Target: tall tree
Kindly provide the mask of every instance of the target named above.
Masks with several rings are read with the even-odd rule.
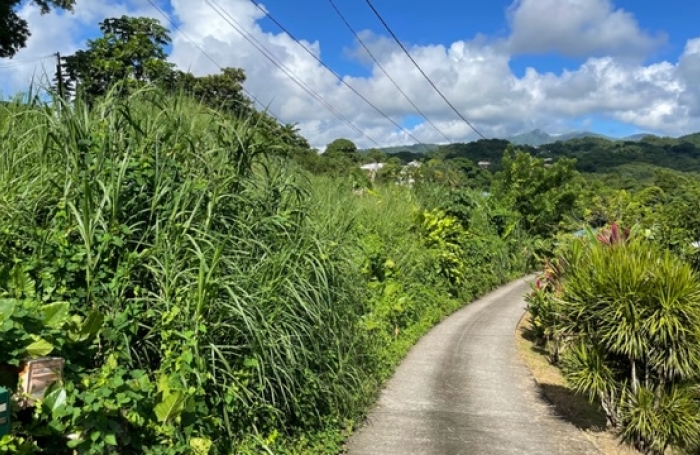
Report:
[[[76,90],[89,97],[103,96],[116,82],[123,81],[129,85],[139,85],[146,82],[158,80],[171,75],[174,66],[166,61],[167,55],[164,49],[171,41],[168,31],[156,19],[141,17],[106,18],[100,25],[103,36],[94,40],[89,40],[87,50],[81,50],[63,59],[63,68],[64,86],[70,90]]]
[[[493,189],[496,196],[522,215],[523,227],[533,235],[548,236],[556,232],[567,215],[572,216],[579,192],[577,181],[580,175],[574,169],[575,161],[570,159],[561,159],[552,164],[510,147],[504,153],[501,170],[494,180]]]
[[[26,46],[27,40],[31,34],[26,20],[18,16],[16,10],[24,2],[21,0],[0,0],[0,58],[13,57],[18,51]],[[72,10],[75,0],[32,0],[32,3],[38,5],[42,14],[48,14],[54,8],[60,8],[68,10]]]
[[[357,153],[357,146],[350,140],[343,138],[338,138],[327,145],[325,153],[330,154],[340,153],[345,155],[352,156]]]
[[[171,77],[164,81],[164,85],[171,90],[181,90],[211,108],[237,114],[249,113],[252,107],[251,100],[244,95],[242,85],[246,78],[244,71],[238,68],[223,68],[222,73],[197,77],[190,73],[177,70],[172,73]]]

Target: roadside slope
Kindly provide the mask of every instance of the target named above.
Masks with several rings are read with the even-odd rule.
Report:
[[[517,353],[513,332],[525,308],[523,296],[529,289],[525,278],[504,286],[459,311],[438,325],[414,346],[387,385],[366,423],[349,441],[348,455],[409,455],[545,454],[597,454],[596,450],[581,431],[556,417],[538,395],[536,384]]]

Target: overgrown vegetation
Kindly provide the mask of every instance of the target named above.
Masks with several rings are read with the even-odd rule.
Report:
[[[532,245],[517,216],[495,200],[466,188],[449,199],[450,189],[442,185],[379,186],[357,196],[351,179],[309,176],[286,157],[290,144],[275,140],[255,117],[236,118],[183,96],[172,96],[146,86],[124,97],[118,90],[88,104],[79,99],[69,104],[55,98],[53,106],[11,104],[0,107],[2,228],[0,239],[3,344],[12,343],[0,361],[14,367],[28,357],[49,354],[66,358],[65,376],[34,410],[15,407],[12,433],[0,442],[5,450],[53,453],[213,453],[334,453],[340,450],[343,432],[361,417],[384,379],[421,334],[467,301],[526,271]],[[10,374],[1,383],[17,391],[17,374]]]
[[[630,175],[645,174],[644,184],[612,184],[621,168],[609,168],[592,184],[584,184],[575,161],[562,152],[551,158],[546,150],[516,150],[497,140],[439,147],[417,161],[410,151],[392,158],[377,150],[362,155],[349,139],[333,140],[325,154],[316,153],[293,125],[281,125],[242,94],[243,71],[227,67],[218,75],[199,77],[176,70],[166,60],[167,31],[152,19],[122,17],[101,23],[103,35],[65,60],[49,103],[30,98],[0,105],[0,384],[13,392],[12,431],[0,440],[0,451],[9,453],[150,454],[340,453],[345,436],[360,420],[380,388],[413,343],[433,325],[475,297],[538,266],[535,257],[552,257],[550,276],[529,300],[535,330],[577,389],[600,400],[623,439],[652,454],[671,446],[694,447],[700,442],[700,422],[697,418],[698,316],[697,241],[700,231],[696,218],[699,188],[693,177],[666,170],[626,167]],[[65,374],[33,407],[24,402],[18,377],[27,359],[49,355],[65,358]],[[552,256],[555,236],[584,226],[599,227],[617,220],[638,224],[645,240],[622,242],[616,230],[596,243],[564,242]],[[0,56],[22,46],[22,36],[0,46]],[[368,174],[359,165],[377,161],[385,166]],[[694,154],[688,147],[671,148],[672,153]],[[43,3],[69,8],[71,1]]]
[[[549,349],[552,362],[561,366],[572,388],[598,402],[605,411],[609,427],[615,430],[621,439],[647,454],[663,454],[670,447],[685,450],[695,450],[700,442],[700,410],[697,389],[700,357],[700,280],[691,265],[658,244],[635,231],[622,231],[614,223],[610,228],[583,238],[564,241],[528,299],[534,332]]]

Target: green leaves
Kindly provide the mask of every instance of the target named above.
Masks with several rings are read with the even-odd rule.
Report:
[[[0,13],[0,25],[3,30],[0,36],[0,58],[12,57],[21,49],[25,47],[26,42],[30,35],[27,21],[16,13],[18,9],[22,4],[21,0],[9,0],[4,3]],[[61,8],[70,10],[75,3],[75,0],[33,0],[39,7],[42,14],[49,13],[52,8]]]
[[[143,17],[131,17],[123,16],[119,18],[108,18],[101,22],[100,27],[104,35],[88,42],[88,49],[79,51],[63,59],[64,86],[78,91],[91,99],[104,95],[117,84],[122,84],[122,89],[128,93],[130,87],[139,86],[148,81],[153,81],[169,76],[172,72],[173,65],[166,61],[167,56],[164,47],[170,43],[170,37],[167,30],[155,19]]]
[[[700,407],[698,403],[698,393],[696,388],[685,384],[672,386],[660,396],[655,390],[644,387],[640,387],[636,393],[632,392],[622,401],[621,412],[622,425],[621,438],[646,453],[661,454],[666,453],[667,447],[696,447],[700,442]]]
[[[83,322],[79,324],[78,332],[71,332],[71,338],[77,341],[91,341],[96,337],[103,325],[104,321],[104,315],[96,311],[91,311]]]
[[[44,411],[54,416],[58,415],[61,410],[66,406],[68,395],[66,389],[62,387],[53,387],[51,386],[41,401],[41,405]]]
[[[572,388],[600,401],[611,424],[617,426],[623,439],[645,453],[662,455],[669,446],[689,448],[700,442],[700,423],[697,391],[695,387],[700,378],[700,279],[690,266],[669,252],[636,237],[620,243],[613,228],[612,235],[573,240],[561,247],[557,273],[547,275],[558,277],[530,299],[540,311],[553,311],[553,318],[539,317],[540,322],[547,321],[549,329],[566,335],[562,341],[565,349],[561,365]],[[557,307],[541,305],[537,299],[553,299]]]
[[[9,321],[12,316],[19,301],[15,299],[5,298],[0,298],[0,322]],[[0,326],[0,329],[2,329],[2,326]]]
[[[493,187],[494,196],[505,202],[522,216],[523,227],[531,234],[544,237],[550,236],[558,231],[565,215],[572,214],[577,200],[580,177],[574,168],[574,161],[569,159],[560,159],[551,165],[542,159],[534,157],[527,153],[509,147],[503,155],[503,170],[497,174]]]
[[[43,306],[42,308],[43,316],[42,321],[45,326],[52,328],[57,328],[64,324],[68,319],[69,310],[70,306],[68,302],[55,302]]]
[[[27,354],[32,357],[41,357],[45,356],[49,354],[54,350],[54,346],[49,342],[41,338],[37,338],[37,339],[27,346],[26,349]]]
[[[166,423],[180,416],[180,414],[184,411],[186,402],[186,397],[184,393],[180,391],[171,391],[164,394],[162,401],[154,407],[154,412],[159,422]]]

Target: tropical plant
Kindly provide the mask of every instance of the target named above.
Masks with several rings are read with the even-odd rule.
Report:
[[[90,99],[104,95],[116,84],[120,84],[126,88],[133,86],[138,87],[149,81],[155,81],[170,77],[173,71],[173,65],[167,62],[165,48],[171,41],[168,31],[156,19],[123,16],[119,18],[109,18],[102,21],[99,26],[104,36],[89,41],[87,50],[79,50],[74,54],[63,57],[58,87],[72,93],[76,92]]]
[[[509,146],[503,156],[502,169],[496,176],[493,185],[494,196],[504,201],[504,204],[521,215],[523,228],[533,235],[548,237],[557,233],[561,228],[566,216],[573,215],[578,194],[578,175],[574,168],[574,160],[561,159],[551,164]]]
[[[697,372],[700,365],[700,282],[690,266],[667,251],[663,251],[634,233],[629,237],[614,225],[589,240],[573,240],[562,255],[563,259],[554,273],[550,272],[530,299],[530,305],[536,311],[539,334],[562,333],[561,365],[572,388],[599,401],[605,411],[609,425],[618,431],[622,439],[647,454],[663,454],[668,447],[688,448],[697,443],[700,436],[700,409],[695,384],[699,378]]]

